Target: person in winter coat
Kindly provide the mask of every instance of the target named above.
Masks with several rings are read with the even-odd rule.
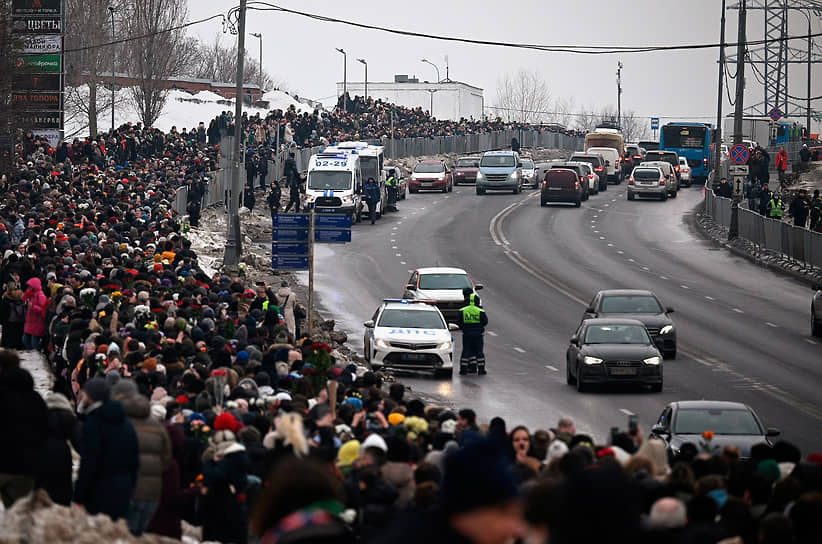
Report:
[[[48,301],[42,289],[40,278],[31,278],[26,283],[28,288],[23,295],[22,299],[27,305],[27,310],[24,327],[23,343],[26,349],[39,350],[41,338],[46,335],[45,317],[48,303]]]
[[[53,501],[66,506],[70,505],[72,494],[72,471],[73,463],[70,443],[75,449],[79,448],[81,432],[81,426],[68,399],[63,394],[50,392],[46,399],[46,405],[48,409],[48,435],[43,458],[49,460],[40,464],[36,479],[36,487],[46,490]]]
[[[159,505],[163,488],[163,475],[171,463],[172,459],[171,441],[163,425],[151,415],[149,399],[134,390],[119,399],[136,432],[140,459],[140,465],[135,488],[128,510],[127,519],[131,532],[136,536],[142,535],[151,521]],[[122,387],[119,383],[114,386],[115,391]],[[127,379],[119,382],[128,384]]]
[[[4,350],[0,352],[0,426],[3,430],[4,436],[3,444],[0,448],[0,496],[7,510],[18,499],[26,495],[33,489],[37,470],[45,460],[42,455],[47,438],[47,412],[45,403],[41,397],[34,389],[34,383],[30,374],[19,366],[19,357],[14,351]]]
[[[280,289],[277,292],[277,304],[281,311],[285,320],[289,333],[296,338],[296,321],[294,313],[294,309],[296,302],[296,296],[289,286],[287,281],[282,281]]]
[[[83,506],[89,514],[105,513],[115,520],[126,517],[136,484],[140,460],[136,431],[128,419],[122,404],[109,398],[110,386],[104,378],[96,377],[86,382],[78,398],[78,411],[84,418],[78,453],[82,456],[72,501]]]
[[[375,223],[377,211],[380,201],[380,187],[373,177],[369,177],[363,189],[364,194],[363,195],[368,207],[371,224]]]
[[[22,342],[26,312],[26,306],[22,299],[22,291],[18,288],[7,290],[0,301],[0,322],[2,322],[3,330],[2,338],[0,345],[4,348],[20,350],[25,349]]]
[[[248,535],[248,521],[247,498],[248,476],[250,464],[243,445],[237,442],[232,432],[228,430],[217,431],[213,438],[215,449],[213,458],[205,460],[203,467],[201,514],[203,522],[203,540],[213,540],[229,544],[246,544]]]
[[[783,145],[776,156],[775,161],[775,166],[778,173],[778,178],[781,184],[784,180],[784,176],[788,166],[788,155]]]

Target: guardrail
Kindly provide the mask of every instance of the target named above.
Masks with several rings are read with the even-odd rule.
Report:
[[[786,222],[767,218],[747,208],[747,201],[739,203],[738,215],[739,237],[753,244],[758,252],[767,251],[782,255],[807,267],[822,267],[822,233],[817,233],[805,228],[797,227]],[[729,228],[731,223],[732,199],[716,196],[710,188],[706,188],[705,205],[705,214],[714,219],[717,224]]]

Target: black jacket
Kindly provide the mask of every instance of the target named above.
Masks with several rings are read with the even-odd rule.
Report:
[[[36,479],[36,486],[46,490],[54,502],[68,506],[72,497],[72,456],[69,441],[75,448],[79,447],[79,441],[81,433],[81,427],[70,405],[67,402],[65,406],[51,406],[48,410],[48,436],[43,457],[49,461],[41,463]]]
[[[0,473],[24,475],[34,475],[42,461],[42,455],[47,437],[47,408],[42,398],[34,389],[33,379],[27,370],[17,367],[11,367],[0,372],[0,429],[3,429],[4,437],[3,445],[0,449]]]

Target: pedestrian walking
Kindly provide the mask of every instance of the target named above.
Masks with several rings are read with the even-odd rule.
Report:
[[[290,152],[284,164],[284,172],[289,188],[289,201],[284,211],[287,213],[294,204],[294,211],[299,213],[301,201],[301,185],[296,163],[294,153]]]
[[[799,155],[800,153],[800,161],[803,163],[807,163],[810,161],[811,157],[811,153],[807,145],[808,144],[803,144],[801,149],[800,150]]]
[[[388,172],[388,176],[386,180],[386,185],[388,192],[388,198],[386,210],[392,212],[398,212],[398,209],[396,205],[398,198],[398,181],[395,175],[395,169],[391,168]]]
[[[266,200],[272,219],[279,211],[282,196],[282,192],[278,182],[276,179],[272,181],[272,185],[271,190],[267,196]]]
[[[277,304],[281,311],[285,320],[289,333],[296,339],[296,318],[294,312],[296,301],[296,297],[293,291],[289,286],[288,282],[283,280],[276,294],[277,298]]]
[[[258,155],[255,159],[255,165],[257,174],[259,178],[259,184],[260,188],[265,189],[266,187],[266,180],[268,173],[268,162],[267,153],[263,153],[262,155]]]
[[[809,213],[810,219],[810,230],[817,232],[822,231],[822,196],[821,198],[819,189],[815,189],[810,204],[810,209]]]
[[[806,226],[810,210],[810,203],[807,197],[807,193],[805,189],[800,189],[797,194],[792,200],[788,210],[789,215],[794,218],[794,226],[805,228]]]
[[[27,304],[27,311],[24,326],[23,342],[25,349],[35,350],[39,350],[41,338],[46,335],[45,320],[45,316],[47,309],[48,301],[41,287],[41,282],[39,278],[31,278],[25,283],[28,287],[21,299]]]
[[[380,188],[373,177],[369,177],[364,187],[364,197],[369,210],[369,217],[372,225],[375,223],[377,210],[380,202]]]
[[[467,287],[462,290],[465,298],[465,305],[459,310],[458,323],[463,332],[463,339],[462,352],[460,360],[460,375],[477,372],[480,376],[486,374],[486,364],[484,354],[484,334],[488,321],[487,315],[481,307],[479,298],[472,288]]]
[[[788,155],[783,145],[776,156],[775,162],[775,166],[777,170],[780,186],[784,185],[785,179],[785,174],[787,170],[788,164]]]
[[[252,211],[255,205],[256,201],[256,197],[254,193],[253,183],[247,183],[244,187],[243,196],[243,200],[242,205]]]
[[[72,498],[72,472],[73,464],[71,448],[79,449],[81,430],[81,426],[69,401],[63,394],[50,392],[46,398],[47,414],[47,439],[43,455],[47,462],[40,463],[36,479],[36,487],[45,489],[54,502],[62,505],[69,506]]]

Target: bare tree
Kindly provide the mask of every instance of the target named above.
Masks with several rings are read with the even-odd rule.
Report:
[[[576,104],[575,99],[572,95],[569,99],[557,98],[554,102],[552,121],[561,125],[567,128],[573,121],[574,111]]]
[[[235,82],[237,63],[237,49],[236,45],[229,47],[222,44],[221,35],[218,34],[213,43],[199,42],[196,48],[196,57],[185,74],[191,77],[209,79],[222,82]],[[277,82],[267,71],[263,70],[261,83],[260,78],[259,59],[251,57],[247,48],[245,52],[243,82],[259,84],[264,92],[279,86]]]
[[[500,116],[511,121],[525,123],[533,123],[547,120],[551,104],[551,92],[547,83],[538,72],[521,69],[516,75],[506,74],[497,84],[497,108]]]
[[[143,125],[150,126],[157,120],[165,104],[169,89],[167,79],[185,73],[195,55],[196,41],[186,37],[185,29],[170,30],[183,24],[187,17],[187,3],[179,0],[131,0],[123,4],[125,26],[129,36],[135,39],[129,43],[127,59],[129,71],[137,80],[137,84],[129,90]]]

